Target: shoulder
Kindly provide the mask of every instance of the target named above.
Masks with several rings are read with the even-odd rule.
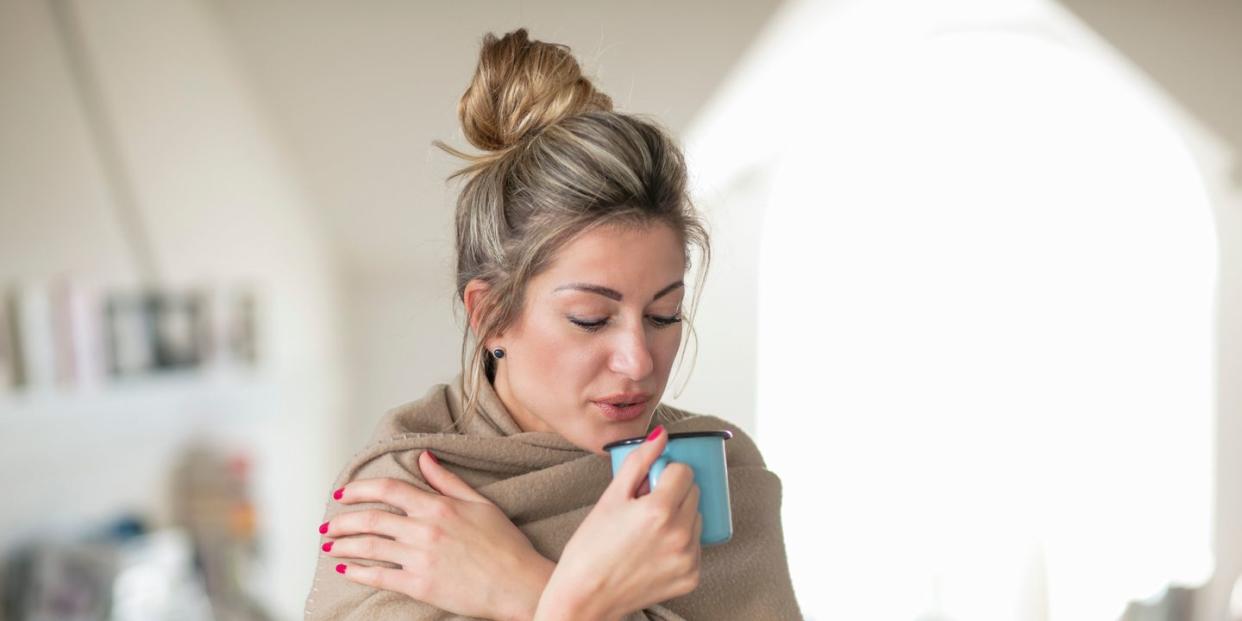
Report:
[[[379,420],[366,444],[353,452],[338,476],[334,485],[338,487],[350,481],[361,478],[386,477],[410,480],[418,477],[412,476],[417,452],[421,452],[426,442],[419,439],[429,434],[453,433],[453,420],[449,412],[448,385],[436,384],[429,388],[422,397],[388,409]],[[410,458],[403,454],[415,454]]]
[[[751,466],[766,467],[763,457],[751,436],[738,426],[720,417],[698,413],[668,405],[662,402],[657,408],[655,419],[657,424],[664,424],[670,433],[726,430],[732,433],[732,438],[725,442],[727,460],[730,468],[741,466]]]
[[[370,441],[372,444],[413,433],[449,433],[453,426],[449,395],[449,385],[441,383],[432,386],[419,398],[388,409],[377,424]]]

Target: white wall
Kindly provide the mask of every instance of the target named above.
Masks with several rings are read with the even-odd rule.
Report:
[[[0,74],[3,86],[0,108],[0,176],[0,207],[4,218],[0,227],[0,274],[6,282],[16,278],[49,278],[62,268],[86,276],[133,278],[131,263],[109,203],[110,195],[86,125],[46,3],[30,1],[3,2],[4,19],[0,19]]]
[[[451,313],[454,287],[451,272],[445,269],[439,282],[401,274],[369,274],[350,278],[346,288],[347,310],[351,325],[349,347],[351,366],[349,374],[353,389],[351,422],[345,438],[352,452],[365,447],[377,423],[389,409],[421,397],[435,384],[450,382],[458,371],[464,322]]]
[[[259,293],[262,367],[257,379],[158,380],[82,394],[59,389],[0,399],[0,434],[21,444],[0,454],[0,487],[7,491],[0,522],[6,545],[40,532],[40,524],[87,525],[129,506],[166,519],[168,510],[163,480],[179,445],[192,438],[221,438],[253,451],[255,486],[266,563],[255,586],[282,619],[299,619],[316,555],[317,527],[332,478],[345,458],[339,441],[345,386],[336,264],[303,191],[212,14],[198,1],[71,2],[67,5],[82,34],[91,69],[97,77],[103,108],[165,285],[251,286]],[[90,130],[48,2],[16,0],[0,4],[0,191],[0,283],[42,279],[61,274],[106,286],[134,284],[140,277],[122,234],[95,136]]]
[[[532,38],[569,45],[588,76],[624,111],[650,113],[678,133],[686,127],[780,1],[758,0],[731,3],[726,12],[713,0],[685,0],[673,3],[650,0],[622,3],[588,3],[559,0],[478,0],[471,2],[324,2],[211,0],[228,29],[288,138],[339,244],[350,272],[435,271],[452,251],[424,241],[450,232],[452,199],[446,201],[445,175],[459,164],[430,145],[434,138],[465,148],[455,107],[474,72],[483,35],[527,27]]]
[[[730,184],[709,195],[696,197],[697,204],[710,226],[712,257],[695,320],[695,339],[684,338],[685,358],[679,357],[665,394],[665,401],[693,412],[715,415],[734,423],[752,435],[758,433],[757,370],[758,273],[760,228],[769,190],[769,179],[756,168],[739,174]],[[701,267],[696,263],[687,279],[687,301],[691,300]]]

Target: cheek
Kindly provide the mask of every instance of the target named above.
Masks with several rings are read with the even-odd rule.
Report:
[[[673,327],[669,327],[660,331],[653,341],[652,355],[657,365],[667,369],[675,358],[680,348],[682,334],[681,323]]]
[[[606,360],[606,354],[603,350],[603,339],[585,338],[590,335],[575,333],[574,329],[559,325],[557,318],[550,318],[529,326],[523,335],[523,350],[529,354],[529,364],[523,365],[533,386],[540,386],[546,402],[574,399],[580,396],[572,391],[583,386],[595,373],[599,365]],[[546,388],[550,386],[562,386],[570,393],[559,391],[551,394]]]

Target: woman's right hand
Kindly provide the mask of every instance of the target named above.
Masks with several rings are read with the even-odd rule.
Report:
[[[699,488],[693,483],[693,470],[685,464],[670,463],[661,474],[654,491],[645,495],[637,495],[651,467],[667,445],[667,434],[661,426],[638,448],[631,452],[599,500],[566,545],[550,580],[541,597],[535,619],[618,619],[631,612],[691,592],[698,586],[702,521],[698,510]]]

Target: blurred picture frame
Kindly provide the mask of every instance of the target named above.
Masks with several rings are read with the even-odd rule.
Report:
[[[149,372],[155,368],[154,332],[147,302],[147,294],[137,293],[113,293],[107,296],[104,306],[107,366],[110,375],[117,377],[133,376]]]
[[[136,293],[114,294],[108,297],[105,307],[108,369],[111,374],[119,377],[195,368],[202,364],[210,347],[210,328],[206,315],[206,296],[199,292],[144,291]]]
[[[147,305],[152,327],[156,370],[172,370],[198,367],[203,363],[210,346],[210,329],[206,315],[206,295],[195,291],[187,292],[165,292],[147,297]]]
[[[259,362],[257,317],[258,313],[256,297],[250,290],[234,290],[221,293],[217,300],[218,304],[219,320],[217,327],[219,340],[218,344],[222,359],[229,363],[253,367]]]

